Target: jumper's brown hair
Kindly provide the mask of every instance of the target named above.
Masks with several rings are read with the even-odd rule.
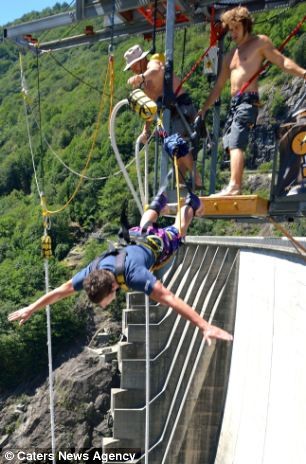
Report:
[[[252,31],[253,24],[253,20],[252,17],[249,11],[246,7],[239,6],[227,11],[221,15],[221,20],[224,26],[224,27],[228,28],[231,22],[232,23],[236,23],[241,22],[243,25],[244,34],[253,32]]]
[[[89,274],[84,280],[83,287],[87,294],[89,298],[92,302],[97,304],[101,302],[101,300],[110,294],[113,290],[113,284],[115,280],[114,275],[110,271],[103,269],[96,269]]]

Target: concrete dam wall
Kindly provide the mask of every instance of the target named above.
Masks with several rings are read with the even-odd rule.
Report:
[[[306,463],[305,423],[306,419],[306,284],[306,262],[296,251],[287,240],[246,238],[239,239],[190,237],[180,250],[172,267],[165,278],[165,285],[195,308],[206,319],[234,333],[234,343],[214,342],[210,348],[204,342],[201,333],[169,308],[154,304],[150,305],[150,398],[149,447],[148,462],[154,464],[265,464],[293,462],[299,464]],[[145,324],[144,295],[132,292],[128,297],[123,319],[123,329],[128,341],[120,343],[119,362],[121,373],[121,388],[112,391],[113,438],[104,439],[103,449],[141,449],[141,454],[134,462],[145,463]]]

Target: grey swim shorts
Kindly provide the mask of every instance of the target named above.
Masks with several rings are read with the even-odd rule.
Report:
[[[258,101],[259,103],[258,93],[254,92],[250,92],[231,98],[231,105],[228,118],[224,127],[223,144],[225,150],[237,148],[244,150],[247,146],[250,129],[255,126],[258,113]]]

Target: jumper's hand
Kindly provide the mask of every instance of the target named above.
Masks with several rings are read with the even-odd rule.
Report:
[[[200,109],[197,114],[198,118],[199,117],[204,121],[205,121],[206,113],[206,111],[202,109]]]
[[[128,79],[127,84],[133,87],[134,88],[140,87],[143,82],[144,82],[143,75],[137,75],[137,74]]]
[[[33,312],[30,306],[27,306],[8,315],[8,320],[11,322],[20,320],[19,321],[19,325],[21,325],[23,324],[29,319]]]
[[[150,135],[150,131],[146,130],[145,128],[140,135],[140,139],[139,139],[142,144],[146,144],[147,143],[149,138],[151,134]]]
[[[213,339],[218,339],[226,341],[231,341],[233,340],[233,336],[231,334],[224,330],[212,325],[208,324],[206,328],[203,330],[203,334],[204,338],[207,342],[208,346],[211,346],[212,341],[210,340]]]

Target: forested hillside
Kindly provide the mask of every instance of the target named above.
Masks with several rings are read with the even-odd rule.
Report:
[[[44,311],[37,315],[21,328],[6,321],[7,314],[13,310],[26,305],[44,291],[44,275],[40,244],[43,231],[43,221],[39,192],[44,191],[48,208],[53,211],[62,210],[57,214],[52,214],[50,231],[54,256],[50,261],[50,283],[52,288],[72,274],[63,261],[72,247],[79,243],[86,243],[84,261],[89,260],[97,251],[106,247],[105,240],[88,239],[92,232],[102,230],[105,237],[116,233],[122,201],[130,196],[122,176],[116,174],[118,169],[108,136],[109,100],[109,88],[101,105],[101,99],[108,63],[108,43],[104,42],[36,56],[35,52],[23,52],[13,42],[5,41],[0,44],[0,351],[0,390],[15,385],[46,365],[46,352]],[[75,340],[85,338],[87,315],[71,299],[55,305],[52,314],[54,352],[59,352]],[[305,2],[290,9],[273,11],[256,15],[255,31],[268,34],[278,46],[305,14]],[[175,71],[181,75],[187,72],[209,42],[208,26],[200,25],[188,29],[185,54],[183,58],[183,30],[176,31]],[[271,121],[280,121],[286,113],[286,101],[282,94],[282,87],[293,79],[272,66],[262,81],[264,92],[261,100],[272,102],[268,108]],[[117,143],[126,164],[134,157],[134,144],[143,124],[129,109],[118,116],[116,133]],[[130,46],[139,42],[146,50],[152,45],[139,36],[122,40],[115,39],[114,49],[115,71],[114,103],[129,95],[126,83],[129,74],[122,71],[124,66],[123,53]],[[209,92],[209,84],[199,68],[185,85],[195,102],[202,103]],[[306,33],[302,32],[287,45],[286,52],[302,66],[306,67]],[[194,233],[242,233],[232,224],[203,222],[194,225]],[[45,32],[38,38],[45,41],[71,34],[68,27]],[[42,17],[68,8],[68,3],[63,3],[41,12]],[[221,116],[224,121],[229,98],[229,88],[223,92]],[[137,219],[137,211],[131,199],[129,207],[132,221]],[[158,34],[157,49],[164,50],[164,34]],[[19,20],[26,21],[39,17],[37,13],[30,13]],[[82,33],[85,23],[74,28],[73,34]],[[102,20],[97,19],[92,23],[96,29],[102,28]],[[222,185],[225,174],[219,171],[217,185]],[[80,190],[66,208],[79,182]],[[29,145],[27,124],[31,135],[32,154]],[[24,80],[21,85],[20,63],[22,63]],[[231,48],[230,40],[226,37],[225,48]],[[136,179],[134,164],[129,172]],[[90,159],[88,169],[83,172],[89,155]],[[97,124],[101,110],[101,121],[97,131]],[[87,178],[82,180],[78,174],[86,174]]]

